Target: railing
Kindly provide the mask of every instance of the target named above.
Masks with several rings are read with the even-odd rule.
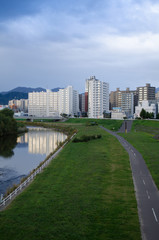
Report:
[[[63,148],[68,142],[67,140],[51,157],[47,160],[38,168],[23,182],[13,191],[6,197],[1,199],[0,202],[0,210],[5,207],[9,200],[10,202],[13,198],[15,196],[23,189],[27,186],[29,182],[33,180],[37,174],[41,173],[44,168],[49,164],[51,160],[55,158],[57,155]],[[76,133],[72,135],[69,141],[76,135]]]

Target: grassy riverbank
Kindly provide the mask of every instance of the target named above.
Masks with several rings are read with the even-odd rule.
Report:
[[[0,232],[1,240],[14,239],[26,240],[30,239],[44,240],[42,239],[53,240],[102,240],[125,239],[134,240],[141,239],[139,225],[136,202],[135,198],[131,172],[128,155],[116,139],[101,129],[97,126],[88,126],[85,124],[77,123],[78,131],[78,137],[85,135],[94,135],[101,134],[102,138],[91,140],[88,142],[69,143],[42,174],[38,175],[35,180],[23,193],[18,196],[8,209],[0,213]]]
[[[159,190],[159,136],[159,121],[143,120],[135,120],[137,121],[133,121],[132,130],[130,133],[126,134],[121,134],[124,138],[132,144],[142,155],[147,165],[156,184]]]
[[[71,125],[73,124],[74,125],[78,125],[76,126],[83,125],[81,126],[85,125],[88,126],[92,124],[93,125],[95,123],[99,125],[102,125],[107,128],[111,130],[116,131],[119,129],[122,124],[123,121],[121,120],[104,119],[96,119],[80,118],[72,118],[68,120],[64,123]]]

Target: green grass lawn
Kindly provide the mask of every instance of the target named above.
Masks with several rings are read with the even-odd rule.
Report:
[[[86,125],[92,122],[96,122],[98,125],[102,125],[110,130],[117,131],[120,127],[121,126],[123,121],[121,120],[104,119],[96,119],[80,118],[72,118],[68,120],[64,123],[70,124],[83,125],[85,124]]]
[[[101,139],[92,140],[86,143],[82,142],[76,143],[69,143],[41,174],[39,174],[30,186],[12,202],[8,209],[0,213],[0,240],[8,239],[23,240],[33,239],[42,240],[113,240],[137,240],[141,238],[136,202],[128,154],[114,137],[104,131],[97,126],[90,127],[79,125],[78,137],[84,135],[102,134]]]
[[[142,155],[147,165],[156,184],[159,190],[159,140],[155,139],[154,136],[159,134],[159,121],[140,120],[136,121],[133,121],[132,130],[130,133],[126,134],[119,134],[121,135],[135,147]]]
[[[145,132],[152,133],[154,134],[158,132],[159,134],[159,121],[149,120],[134,120],[133,123],[132,127],[132,131],[141,132]]]

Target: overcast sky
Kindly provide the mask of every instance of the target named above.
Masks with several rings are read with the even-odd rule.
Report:
[[[98,80],[109,82],[110,90],[115,90],[118,86],[123,91],[127,86],[134,90],[138,86],[143,86],[147,83],[151,83],[152,86],[159,87],[159,2],[155,0],[53,0],[0,0],[0,91],[6,91],[19,86],[30,87],[42,87],[50,89],[57,87],[64,87],[71,85],[80,92],[84,92],[85,83],[85,79],[94,74]]]

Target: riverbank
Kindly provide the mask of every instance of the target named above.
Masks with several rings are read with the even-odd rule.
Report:
[[[80,123],[75,125],[78,130],[77,138],[79,138],[83,135],[91,136],[100,134],[101,138],[91,140],[88,142],[80,142],[76,143],[70,142],[40,175],[38,175],[28,188],[16,198],[6,210],[0,213],[0,231],[1,239],[37,239],[64,240],[62,239],[76,240],[91,239],[89,240],[122,239],[141,239],[136,202],[129,160],[128,155],[116,139],[100,129],[98,126],[88,126]]]
[[[0,197],[2,193],[4,197],[5,197],[13,191],[21,182],[25,180],[28,175],[35,171],[38,166],[43,164],[56,150],[56,149],[60,147],[67,137],[68,136],[60,132],[55,131],[51,129],[39,127],[34,127],[30,126],[27,133],[19,135],[17,138],[13,139],[16,144],[15,145],[11,144],[11,136],[7,138],[7,137],[2,140],[0,147],[0,163],[1,161],[0,168]],[[10,145],[13,145],[12,151],[7,152],[7,151]],[[6,145],[3,145],[5,139]]]
[[[135,120],[137,121],[133,121],[132,130],[130,133],[126,134],[119,134],[122,136],[129,142],[141,153],[154,180],[159,190],[159,179],[158,175],[159,171],[159,123],[158,121],[144,120]]]

